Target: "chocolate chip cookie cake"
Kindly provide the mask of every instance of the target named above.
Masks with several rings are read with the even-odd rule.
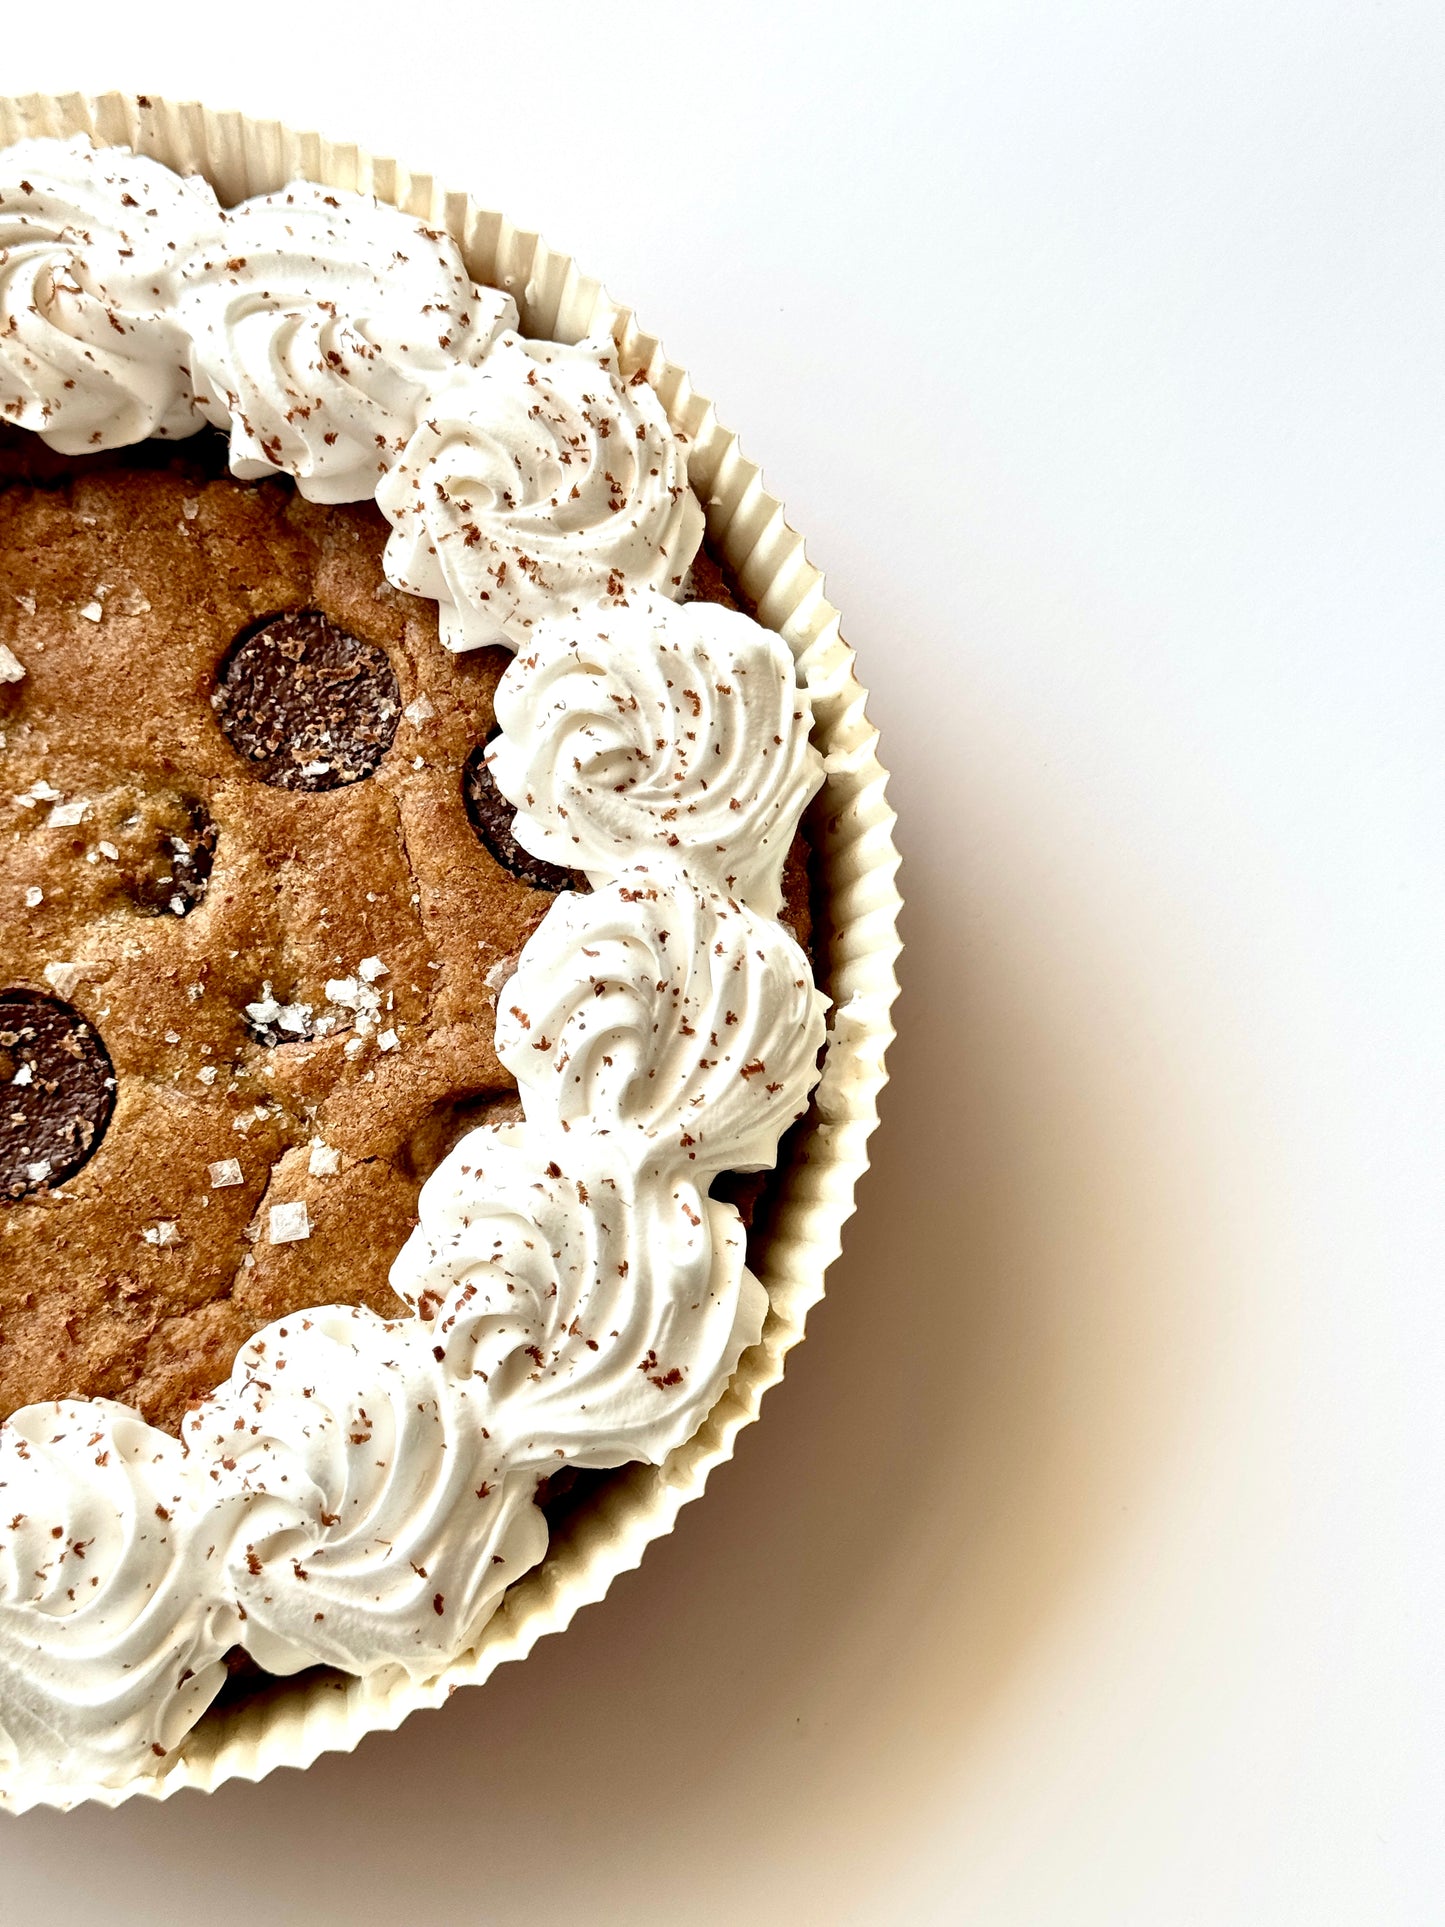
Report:
[[[113,1787],[166,1772],[232,1669],[435,1676],[548,1550],[543,1498],[567,1479],[664,1459],[706,1421],[768,1310],[749,1260],[747,1210],[818,1077],[826,1001],[813,984],[805,812],[824,777],[795,660],[705,548],[686,444],[641,371],[624,376],[615,341],[529,339],[508,293],[472,282],[452,239],[379,201],[302,181],[226,208],[199,177],[87,139],[26,141],[0,153],[0,1420],[0,1772],[10,1786]]]

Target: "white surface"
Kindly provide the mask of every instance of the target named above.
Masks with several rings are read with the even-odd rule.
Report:
[[[211,1798],[4,1825],[5,1916],[18,1920],[984,1923],[1430,1923],[1443,1915],[1441,1589],[1443,775],[1442,15],[1434,4],[1097,4],[870,8],[577,8],[532,9],[207,7],[108,8],[60,33],[52,13],[6,17],[6,89],[132,86],[275,114],[397,153],[537,226],[634,303],[767,466],[860,648],[901,816],[909,915],[902,1027],[874,1177],[813,1334],[731,1467],[645,1567],[525,1666],[339,1761]]]

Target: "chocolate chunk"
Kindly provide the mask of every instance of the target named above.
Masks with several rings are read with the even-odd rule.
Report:
[[[218,832],[202,804],[194,799],[171,794],[149,799],[123,826],[122,835],[132,830],[143,833],[144,848],[127,864],[128,849],[122,846],[126,890],[134,902],[148,914],[184,916],[204,898],[209,880]]]
[[[386,651],[348,633],[316,609],[273,614],[241,630],[221,666],[211,704],[229,741],[268,785],[293,791],[326,792],[371,776],[391,745],[401,715],[398,684]]]
[[[74,1006],[42,993],[20,988],[0,991],[0,1196],[12,1201],[42,1190],[73,1174],[86,1162],[104,1135],[114,1104],[115,1080],[111,1059],[98,1036]]]
[[[464,766],[462,782],[467,815],[480,841],[498,863],[535,889],[556,892],[566,889],[587,890],[586,880],[576,871],[550,863],[531,854],[519,844],[512,833],[514,806],[501,795],[485,757],[486,746],[501,732],[495,728],[483,743],[472,750]]]

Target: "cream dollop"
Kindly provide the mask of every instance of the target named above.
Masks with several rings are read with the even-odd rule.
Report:
[[[362,1675],[391,1662],[425,1675],[473,1640],[505,1587],[541,1558],[546,1546],[546,1523],[532,1502],[537,1475],[518,1474],[490,1427],[485,1386],[459,1381],[434,1354],[433,1335],[414,1319],[384,1321],[366,1308],[329,1306],[293,1315],[264,1328],[241,1350],[229,1379],[184,1424],[186,1447],[222,1497],[233,1494],[242,1507],[226,1548],[225,1582],[244,1611],[244,1644],[261,1665],[283,1675],[320,1661]]]
[[[211,1491],[177,1440],[147,1426],[135,1412],[103,1399],[30,1406],[12,1415],[0,1431],[0,1763],[38,1781],[120,1783],[144,1764],[156,1769],[208,1705],[226,1676],[222,1656],[239,1636],[240,1614],[220,1592],[221,1549],[235,1510]]]
[[[640,595],[628,607],[539,624],[501,680],[494,701],[501,732],[488,753],[497,787],[517,808],[513,833],[525,849],[553,863],[583,870],[594,884],[607,881],[634,860],[665,852],[766,917],[781,908],[783,863],[804,809],[823,781],[822,758],[809,742],[812,709],[786,642],[744,614],[702,601],[680,606],[653,595]]]
[[[287,472],[308,500],[330,503],[368,499],[412,435],[427,397],[456,370],[482,359],[497,334],[517,323],[515,306],[506,294],[473,286],[451,238],[372,198],[300,181],[227,212],[217,233],[182,263],[176,313],[191,337],[191,366],[211,420],[230,430],[231,470],[241,478]]]
[[[561,895],[526,945],[498,1003],[495,1047],[521,1088],[527,1123],[640,1133],[646,1155],[693,1165],[703,1173],[771,1167],[780,1135],[802,1112],[816,1077],[827,999],[814,987],[807,958],[783,927],[693,880],[683,870],[656,864],[629,870],[595,893]]]
[[[588,340],[574,346],[507,336],[500,339],[483,364],[430,398],[423,420],[401,458],[377,489],[377,502],[393,525],[385,553],[385,570],[395,586],[438,601],[443,641],[457,651],[494,643],[522,644],[537,621],[599,604],[615,608],[646,587],[676,596],[701,540],[703,515],[687,484],[686,456],[655,393],[644,380],[621,381],[612,340]]]
[[[758,1340],[768,1305],[762,1287],[745,1268],[743,1227],[733,1206],[705,1198],[691,1177],[619,1158],[620,1145],[579,1132],[545,1141],[533,1130],[511,1126],[470,1132],[426,1182],[419,1201],[419,1224],[392,1267],[391,1283],[428,1325],[456,1378],[481,1380],[513,1463],[605,1467],[637,1459],[656,1464],[697,1429],[716,1402],[745,1349]]]
[[[220,217],[211,188],[121,148],[96,148],[85,138],[28,140],[0,151],[0,417],[39,434],[50,447],[69,455],[134,443],[152,435],[185,436],[205,425],[189,374],[187,337],[171,313],[176,264]]]

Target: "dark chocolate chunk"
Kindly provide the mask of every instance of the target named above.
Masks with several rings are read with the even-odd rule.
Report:
[[[141,909],[153,915],[185,916],[204,898],[209,880],[218,832],[202,804],[190,797],[167,795],[152,799],[123,826],[123,832],[134,828],[148,831],[147,846],[132,862],[126,863],[127,850],[122,846],[126,891]]]
[[[0,991],[0,1196],[13,1201],[57,1183],[77,1171],[97,1147],[109,1122],[114,1103],[115,1081],[111,1060],[100,1038],[74,1006],[43,993],[18,988]]]
[[[292,791],[323,792],[362,780],[373,773],[391,745],[400,718],[400,696],[395,674],[384,650],[349,633],[319,611],[301,609],[268,616],[242,629],[221,665],[212,704],[224,734],[265,783]]]
[[[535,889],[556,892],[566,889],[586,890],[586,881],[579,873],[540,859],[523,848],[513,836],[514,807],[499,792],[485,756],[486,747],[500,732],[495,728],[484,743],[473,749],[464,766],[462,782],[467,815],[480,841],[498,863]]]

